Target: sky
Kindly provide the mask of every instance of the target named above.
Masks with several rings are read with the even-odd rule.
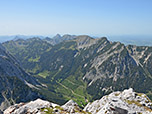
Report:
[[[54,35],[58,33],[63,34],[76,34],[74,35],[85,34],[94,36],[113,35],[152,35],[152,0],[0,0],[0,35],[18,35],[16,34],[25,35]]]

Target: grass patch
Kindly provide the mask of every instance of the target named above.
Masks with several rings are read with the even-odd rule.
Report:
[[[40,76],[44,78],[45,78],[50,75],[50,72],[46,70],[44,71],[39,73],[38,76]]]
[[[82,86],[80,86],[74,90],[74,92],[80,95],[85,96],[86,92],[85,94],[85,88]]]
[[[78,85],[71,83],[67,80],[65,80],[61,83],[70,89],[75,90],[78,86]]]
[[[60,110],[63,111],[65,110],[63,108],[59,106],[55,106],[55,108]]]
[[[133,101],[127,100],[125,101],[129,104],[135,104],[140,107],[144,107],[145,109],[146,110],[152,112],[152,110],[149,108],[145,106],[144,106],[137,101],[131,100]]]
[[[33,58],[32,57],[28,59],[28,62],[39,62],[40,56],[39,57]]]
[[[135,104],[140,107],[142,107],[142,106],[139,102],[132,100],[133,101],[127,100],[125,101],[129,104]]]

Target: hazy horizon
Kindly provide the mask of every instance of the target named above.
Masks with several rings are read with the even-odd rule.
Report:
[[[108,40],[113,42],[117,42],[118,41],[126,45],[130,45],[145,46],[152,46],[152,40],[151,42],[152,36],[150,35],[100,35],[102,36],[98,35],[97,36],[95,35],[88,35],[94,38],[107,37]],[[11,35],[1,36],[0,34],[0,43],[1,43],[18,38],[25,39],[33,38],[34,37],[38,37],[42,39],[46,37],[53,38],[56,34],[54,35],[45,36],[41,35]],[[60,34],[62,36],[66,34]],[[81,35],[86,35],[84,34],[78,34]],[[75,35],[73,34],[68,34],[71,35]],[[58,32],[57,34],[59,34]]]

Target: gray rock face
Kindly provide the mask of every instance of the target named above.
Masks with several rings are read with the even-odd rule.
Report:
[[[132,88],[131,88],[127,90],[125,90],[122,92],[119,91],[115,92],[112,93],[108,95],[103,97],[99,100],[97,100],[93,102],[88,104],[84,109],[84,111],[91,112],[93,114],[134,114],[138,113],[147,114],[152,114],[152,107],[151,109],[152,103],[146,95],[144,94],[134,92]]]
[[[37,98],[38,98],[38,93],[31,91],[33,90],[29,87],[36,88],[37,84],[38,86],[39,84],[34,78],[30,76],[19,66],[18,62],[12,55],[7,52],[6,51],[4,47],[0,44],[0,110],[2,111],[8,107],[9,106],[17,102],[32,100],[34,97]]]
[[[62,106],[63,109],[70,113],[75,113],[77,111],[81,111],[81,110],[78,105],[77,103],[72,100],[68,101],[65,105]],[[75,109],[76,109],[76,110],[75,111]]]
[[[4,111],[4,114],[11,114],[9,113],[14,114],[43,114],[47,112],[53,114],[51,113],[56,114],[80,114],[80,111],[82,112],[81,114],[84,114],[77,104],[72,100],[71,100],[61,107],[59,105],[52,103],[50,103],[50,102],[39,99],[38,99],[34,101],[32,101],[30,102],[25,104],[25,103],[16,104],[12,106],[9,107],[9,108]]]
[[[118,78],[123,78],[128,76],[129,74],[129,69],[134,66],[134,67],[138,67],[136,61],[131,57],[127,51],[126,47],[118,42],[119,43],[115,43],[112,45],[110,45],[110,42],[105,41],[104,45],[103,45],[98,49],[97,53],[101,53],[99,55],[94,58],[91,64],[92,64],[91,68],[95,68],[93,70],[89,70],[84,77],[85,78],[91,80],[92,80],[90,84],[90,85],[97,80],[102,78],[113,78],[113,81],[117,81]],[[105,51],[104,50],[105,47],[109,48],[109,49]],[[96,73],[93,74],[93,73],[95,69]],[[108,46],[109,44],[109,47]]]
[[[37,82],[36,82],[34,78],[30,76],[22,69],[18,63],[18,61],[10,54],[8,53],[10,52],[6,52],[5,48],[2,48],[4,47],[0,44],[0,67],[1,72],[0,73],[2,73],[8,76],[15,76],[17,77],[25,83],[28,83],[26,82],[33,84],[33,85],[37,85],[39,83]]]
[[[76,40],[78,49],[82,48],[86,48],[89,47],[94,44],[98,41],[98,39],[94,39],[89,36],[85,35],[79,35],[81,36],[77,36],[75,40]]]
[[[24,113],[37,114],[41,112],[40,108],[41,109],[45,108],[54,107],[58,105],[51,103],[50,102],[39,99],[37,99],[37,100],[29,102],[30,103],[24,104],[25,103],[16,104],[10,107],[6,110],[5,109],[4,114],[11,114],[9,113],[14,114],[24,114],[22,113],[26,114]]]

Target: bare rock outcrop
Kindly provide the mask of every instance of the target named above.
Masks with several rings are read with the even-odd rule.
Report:
[[[97,100],[93,102],[88,104],[84,109],[84,111],[91,112],[93,114],[136,114],[140,113],[145,114],[152,114],[152,103],[149,99],[145,94],[139,93],[134,92],[132,88],[128,89],[127,89],[122,92],[119,91],[115,92],[112,93],[108,95],[103,97],[99,100]]]

